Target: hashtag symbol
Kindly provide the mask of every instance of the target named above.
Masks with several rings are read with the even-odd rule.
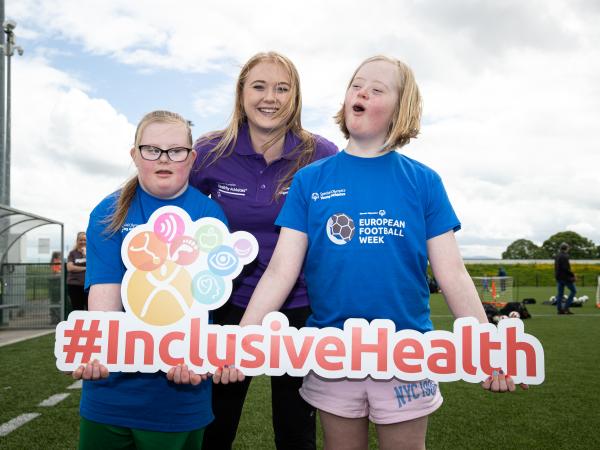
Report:
[[[85,320],[77,319],[74,328],[65,330],[64,335],[66,338],[70,338],[69,342],[63,346],[63,352],[67,354],[65,363],[73,363],[76,355],[81,354],[82,356],[81,361],[85,363],[89,362],[92,354],[95,353],[100,352],[101,348],[100,345],[95,345],[96,339],[100,338],[102,333],[99,329],[99,320],[92,320],[89,328],[85,329],[83,327]],[[81,343],[82,339],[85,343]]]

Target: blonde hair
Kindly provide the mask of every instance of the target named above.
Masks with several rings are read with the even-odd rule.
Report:
[[[278,111],[276,117],[281,117],[285,125],[273,134],[273,136],[265,145],[267,149],[291,131],[301,142],[292,150],[292,154],[298,153],[299,155],[292,167],[279,181],[275,193],[275,198],[279,197],[284,190],[289,186],[294,175],[298,170],[312,161],[315,153],[315,139],[313,135],[302,128],[301,121],[301,114],[302,104],[299,75],[295,66],[288,58],[276,52],[260,52],[253,56],[245,63],[240,72],[237,80],[235,93],[234,108],[229,124],[225,129],[208,134],[199,138],[195,145],[203,145],[218,138],[217,144],[208,153],[201,164],[211,165],[221,158],[230,156],[236,144],[241,126],[247,122],[243,104],[243,90],[250,70],[261,63],[273,63],[279,65],[288,75],[290,79],[290,101]]]
[[[111,234],[120,230],[124,223],[130,206],[136,192],[139,183],[138,174],[127,181],[121,189],[119,195],[118,201],[114,211],[108,218],[109,225],[108,230]],[[136,128],[134,144],[135,149],[139,146],[144,130],[150,123],[165,123],[180,124],[184,125],[187,135],[188,144],[192,146],[192,136],[189,122],[179,114],[173,112],[162,110],[157,110],[146,114],[141,120]]]
[[[78,246],[78,241],[82,235],[85,236],[87,232],[81,231],[76,234],[76,237],[74,245],[72,249],[72,251],[77,250]]]
[[[361,63],[353,74],[347,87],[349,89],[357,73],[365,64],[376,61],[385,61],[390,63],[397,67],[398,100],[382,151],[388,151],[396,148],[400,148],[409,143],[411,138],[416,138],[420,130],[420,123],[422,111],[422,99],[412,71],[407,65],[397,59],[381,55],[378,55],[367,59]],[[344,109],[346,105],[342,104],[342,107],[334,117],[335,121],[339,126],[346,139],[350,137],[349,131],[346,125]]]

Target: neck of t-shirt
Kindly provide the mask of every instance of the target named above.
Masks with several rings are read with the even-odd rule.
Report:
[[[171,196],[166,196],[158,195],[149,191],[140,181],[139,185],[142,190],[147,194],[153,197],[163,200],[170,200],[178,197],[184,193],[188,186],[188,182],[186,182],[182,188],[173,195]]]

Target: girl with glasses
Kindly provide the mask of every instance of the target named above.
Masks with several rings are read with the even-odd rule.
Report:
[[[166,111],[154,111],[145,115],[137,127],[134,146],[129,151],[138,172],[123,188],[105,198],[91,213],[87,233],[87,265],[86,284],[89,288],[89,311],[121,311],[121,282],[126,270],[121,259],[121,245],[126,234],[136,226],[146,223],[154,211],[162,206],[173,205],[185,209],[193,221],[205,217],[214,217],[226,223],[225,215],[217,204],[188,184],[188,178],[197,153],[191,149],[192,139],[188,122],[178,114]],[[172,383],[172,370],[168,380],[164,373],[110,373],[96,359],[73,372],[73,378],[84,378],[80,410],[80,449],[196,449],[200,447],[204,428],[213,418],[211,407],[211,383],[200,383],[200,376],[194,374],[194,383],[183,386]]]

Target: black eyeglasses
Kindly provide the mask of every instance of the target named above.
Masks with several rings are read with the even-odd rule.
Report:
[[[168,159],[174,162],[182,162],[186,160],[188,156],[192,149],[184,147],[176,147],[165,150],[149,145],[139,145],[138,148],[140,152],[142,158],[149,161],[155,161],[160,159],[163,153],[167,154]]]

